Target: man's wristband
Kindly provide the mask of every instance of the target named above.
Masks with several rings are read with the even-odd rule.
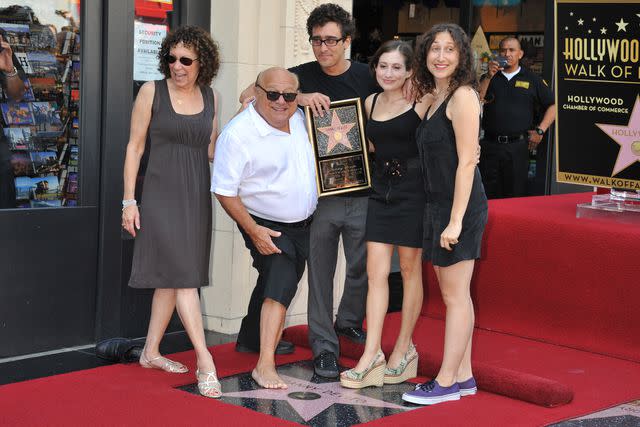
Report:
[[[13,67],[13,71],[11,72],[3,72],[5,76],[5,77],[10,78],[15,77],[18,75],[18,71],[16,67],[14,65]]]

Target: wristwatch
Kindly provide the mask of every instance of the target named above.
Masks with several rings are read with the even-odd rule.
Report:
[[[541,136],[544,135],[544,130],[543,130],[538,126],[534,128],[536,129],[535,130],[537,134]]]

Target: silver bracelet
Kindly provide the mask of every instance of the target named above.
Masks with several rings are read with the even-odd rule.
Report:
[[[13,67],[13,71],[8,73],[7,72],[3,72],[5,76],[5,77],[10,78],[14,77],[18,75],[18,71],[16,67],[14,65]]]
[[[122,201],[122,209],[124,210],[126,208],[137,204],[137,201],[134,199],[126,199]]]

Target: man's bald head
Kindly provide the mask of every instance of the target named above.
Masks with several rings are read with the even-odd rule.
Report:
[[[284,132],[289,132],[289,120],[295,113],[297,109],[297,98],[287,102],[284,98],[283,94],[294,94],[298,92],[299,84],[297,76],[284,68],[278,67],[273,67],[263,71],[257,76],[256,83],[256,96],[255,109],[269,125]],[[267,92],[274,92],[280,95],[273,101],[268,99]]]
[[[274,78],[279,80],[288,78],[292,80],[296,90],[297,91],[299,87],[299,80],[297,75],[281,67],[271,67],[259,73],[256,80],[256,85],[265,86],[265,81],[269,81],[269,79],[274,79]]]

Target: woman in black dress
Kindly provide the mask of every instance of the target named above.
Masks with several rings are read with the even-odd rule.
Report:
[[[421,309],[423,293],[422,284],[422,227],[425,202],[425,196],[422,190],[423,181],[415,138],[415,131],[423,118],[426,108],[426,102],[407,102],[402,93],[404,84],[411,76],[413,53],[410,46],[405,42],[395,40],[384,43],[377,51],[370,62],[371,70],[383,91],[369,96],[365,101],[365,107],[368,118],[366,132],[371,146],[375,151],[372,179],[372,189],[368,204],[366,231],[368,288],[366,313],[367,323],[367,336],[364,352],[355,368],[341,374],[341,385],[352,388],[400,383],[417,375],[418,355],[412,340],[412,333]],[[394,349],[387,364],[381,349],[382,328],[389,301],[388,277],[394,248],[398,249],[403,286],[402,323]]]
[[[164,358],[159,351],[159,345],[175,308],[195,349],[197,360],[196,376],[200,393],[206,397],[220,398],[221,391],[212,357],[207,349],[197,288],[208,285],[212,213],[209,160],[213,157],[213,146],[218,134],[216,98],[209,85],[219,69],[219,56],[217,46],[208,33],[198,27],[186,26],[171,33],[163,40],[159,53],[159,69],[165,76],[164,80],[146,82],[141,88],[133,108],[130,136],[125,160],[122,226],[136,238],[131,277],[128,285],[135,288],[154,288],[154,293],[149,326],[144,348],[140,356],[140,366],[183,374],[189,370],[181,363]],[[134,199],[135,181],[148,134],[151,146],[149,162],[146,172],[142,204],[143,208],[140,213]]]
[[[454,24],[438,24],[426,33],[416,52],[414,84],[420,94],[428,94],[431,98],[430,106],[416,134],[416,138],[424,173],[424,187],[428,204],[425,219],[424,258],[432,261],[447,310],[446,317],[443,361],[436,378],[403,395],[404,400],[419,404],[434,404],[475,394],[476,386],[471,367],[471,343],[474,321],[474,312],[470,292],[470,285],[475,261],[480,255],[481,239],[487,219],[487,203],[479,172],[476,165],[481,110],[469,39],[462,29]]]

